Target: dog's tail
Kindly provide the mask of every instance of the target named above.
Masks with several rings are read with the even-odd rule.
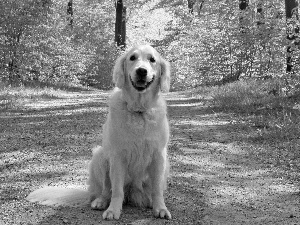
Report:
[[[90,202],[90,195],[88,191],[83,189],[79,189],[58,187],[45,187],[40,189],[39,189],[32,192],[28,195],[26,199],[31,202],[36,202],[43,205],[54,206],[59,206],[80,207],[85,206],[89,204]]]

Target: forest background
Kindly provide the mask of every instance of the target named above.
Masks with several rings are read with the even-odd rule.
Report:
[[[6,109],[15,107],[28,99],[36,99],[54,95],[53,90],[70,88],[95,87],[103,90],[112,88],[111,72],[114,62],[125,46],[116,46],[115,30],[117,5],[121,3],[126,10],[123,14],[124,37],[123,44],[128,48],[138,44],[151,44],[172,64],[171,91],[193,90],[194,93],[209,99],[213,105],[239,113],[250,115],[257,127],[264,133],[270,128],[283,137],[293,138],[297,136],[300,130],[298,121],[300,92],[299,59],[299,27],[298,4],[297,0],[272,0],[268,1],[256,0],[241,0],[237,1],[219,0],[138,1],[86,0],[22,0],[18,1],[2,0],[0,6],[0,108]]]
[[[279,0],[263,1],[259,0],[221,1],[211,0],[171,1],[165,0],[157,4],[153,1],[155,7],[151,9],[157,13],[157,17],[151,21],[144,20],[147,9],[152,6],[144,1],[129,1],[122,1],[127,10],[126,19],[127,47],[142,43],[149,43],[158,48],[172,64],[173,69],[172,86],[173,90],[180,90],[193,87],[221,84],[238,80],[242,78],[284,78],[287,88],[292,88],[298,84],[296,77],[292,81],[290,75],[286,75],[286,49],[289,42],[286,34],[294,32],[299,20],[295,19],[288,19],[293,23],[286,24],[285,3]],[[111,71],[114,61],[119,53],[114,41],[116,1],[86,0],[67,1],[59,0],[28,0],[14,1],[6,0],[0,2],[0,74],[1,80],[13,84],[31,81],[49,83],[83,84],[104,89],[111,88]],[[299,55],[299,48],[293,48],[293,55]],[[291,8],[290,11],[297,15],[297,8]],[[294,70],[298,69],[298,64],[294,59]],[[287,1],[287,4],[297,4],[297,1]],[[276,92],[280,91],[277,86]]]

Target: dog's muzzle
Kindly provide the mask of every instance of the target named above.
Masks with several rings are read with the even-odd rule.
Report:
[[[142,91],[146,90],[153,82],[155,77],[153,76],[151,80],[149,81],[147,81],[147,77],[148,71],[146,69],[142,68],[138,68],[136,71],[136,78],[134,82],[131,78],[130,76],[130,79],[133,86],[136,90],[141,92]]]

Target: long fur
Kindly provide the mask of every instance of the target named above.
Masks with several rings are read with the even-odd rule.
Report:
[[[43,187],[45,188],[38,189],[32,192],[28,195],[26,199],[31,202],[38,202],[39,204],[51,206],[63,206],[76,207],[80,207],[88,205],[90,201],[89,200],[90,195],[88,191],[87,190],[70,188],[56,187]]]
[[[93,151],[93,156],[89,166],[88,190],[90,194],[91,207],[95,209],[106,210],[103,214],[103,219],[119,219],[123,202],[138,206],[153,208],[154,216],[170,219],[171,215],[164,204],[163,192],[166,188],[166,184],[169,168],[167,156],[167,146],[169,138],[169,127],[167,117],[166,104],[160,92],[168,92],[170,85],[170,66],[151,46],[140,46],[132,49],[117,59],[113,72],[113,80],[116,85],[109,100],[109,114],[103,129],[103,138],[102,147],[96,147]],[[59,205],[60,201],[64,205],[77,205],[71,193],[66,191],[48,188],[44,190],[37,191],[28,196],[28,200],[43,203]],[[137,91],[130,80],[137,76],[136,70],[141,67],[148,69],[148,75],[153,77],[152,82],[145,91]],[[86,193],[74,193],[80,202],[85,202]],[[155,62],[149,62],[149,55],[155,58]],[[137,60],[130,60],[132,53],[136,56]],[[50,193],[57,195],[53,201]],[[49,195],[45,196],[48,191]]]

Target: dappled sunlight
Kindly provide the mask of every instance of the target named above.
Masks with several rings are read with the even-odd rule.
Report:
[[[24,114],[24,112],[19,112],[7,113],[7,115],[1,115],[0,113],[0,118],[4,119],[23,118],[42,118],[50,116],[70,116],[76,114],[90,113],[97,112],[107,112],[107,107],[105,106],[102,107],[99,106],[95,107],[86,107],[70,109],[62,109],[64,108],[54,110],[50,110],[50,108],[46,108],[45,110],[31,112],[30,114]],[[28,122],[23,122],[19,124],[29,124],[27,125],[33,124],[37,125],[42,123],[46,123],[43,121],[32,121]],[[63,120],[61,121],[65,121],[67,120]]]
[[[197,116],[197,120],[193,120],[193,119],[187,117],[186,120],[170,120],[173,121],[174,125],[182,125],[199,126],[206,126],[221,125],[225,125],[230,123],[227,121],[218,121],[200,120],[200,119],[204,117],[201,116]],[[205,117],[203,118],[205,119]]]
[[[165,29],[169,23],[173,22],[174,18],[172,14],[164,8],[156,8],[157,2],[153,1],[148,1],[141,5],[140,6],[138,11],[137,11],[128,18],[128,28],[127,26],[128,31],[127,36],[128,34],[128,41],[127,45],[132,47],[133,46],[143,44],[153,44],[157,41],[161,41],[165,39],[169,34],[171,32]]]
[[[245,149],[244,149],[239,146],[235,144],[230,143],[225,146],[227,147],[222,148],[222,150],[224,153],[238,155],[242,155],[246,154]]]
[[[203,102],[193,102],[191,103],[186,103],[172,104],[167,105],[170,107],[192,107],[203,106]],[[185,100],[180,100],[183,101]]]
[[[174,156],[175,159],[176,157],[176,161],[179,165],[179,169],[180,168],[184,167],[187,171],[186,172],[190,171],[191,170],[197,170],[197,168],[200,170],[210,171],[214,171],[215,172],[219,170],[223,170],[225,168],[225,164],[217,160],[214,160],[210,157],[199,157],[199,159],[196,155],[195,158],[190,154],[185,155],[187,156]],[[197,159],[197,160],[194,159],[198,158]]]
[[[247,177],[239,176],[239,181],[237,182],[234,181],[234,176],[232,176],[227,179],[222,179],[218,186],[212,186],[209,191],[211,196],[209,202],[214,206],[218,205],[218,206],[230,204],[241,204],[248,205],[246,204],[259,205],[264,203],[261,203],[271,197],[287,194],[295,194],[299,193],[300,189],[296,185],[288,184],[284,180],[271,178],[267,178],[268,174],[265,174],[265,176],[260,176],[259,178]]]
[[[46,100],[32,101],[23,104],[23,108],[39,110],[47,108],[60,108],[66,106],[75,106],[94,103],[99,103],[101,102],[107,104],[107,100],[109,95],[109,92],[99,93],[95,93],[87,92],[89,93],[82,92],[84,93],[75,93],[69,94],[57,99]]]
[[[186,186],[191,190],[196,190],[199,192],[203,192],[205,201],[207,205],[205,212],[208,216],[204,218],[205,224],[219,224],[220,221],[226,221],[225,224],[240,224],[234,221],[258,221],[268,221],[271,217],[267,215],[272,215],[280,220],[282,218],[289,213],[300,216],[294,201],[293,196],[298,195],[300,190],[297,184],[291,183],[285,178],[281,177],[282,171],[278,168],[273,168],[269,163],[261,164],[262,158],[268,159],[265,147],[259,146],[253,146],[250,137],[253,131],[246,124],[237,122],[232,114],[221,112],[217,112],[202,105],[201,99],[186,98],[182,95],[168,96],[168,102],[171,126],[172,137],[169,151],[171,156],[172,174],[171,178],[173,182],[177,181],[178,183]],[[294,202],[289,207],[286,202]],[[284,204],[286,209],[282,209]],[[263,222],[260,224],[267,224]]]
[[[286,183],[286,181],[282,181],[282,183],[276,184],[271,184],[269,187],[270,191],[276,193],[280,193],[285,194],[290,193],[299,194],[300,192],[300,188],[298,186],[291,184]],[[285,184],[282,184],[283,183]]]
[[[213,197],[209,198],[208,202],[213,206],[211,207],[216,207],[225,206],[225,207],[229,204],[235,203],[242,204],[249,204],[250,200],[252,202],[256,200],[258,195],[259,194],[255,192],[249,188],[245,188],[233,186],[229,186],[224,185],[220,186],[211,188],[210,193]]]
[[[169,146],[170,172],[170,177],[166,194],[166,204],[170,210],[176,212],[180,211],[179,215],[174,215],[175,221],[187,215],[193,218],[199,218],[199,212],[204,224],[217,224],[221,221],[226,221],[226,224],[235,224],[234,220],[243,221],[257,221],[262,224],[268,221],[269,215],[273,215],[277,218],[283,218],[290,213],[296,218],[300,215],[297,211],[299,204],[299,187],[296,182],[291,182],[282,175],[285,169],[274,166],[271,162],[265,147],[253,145],[249,137],[251,131],[245,125],[237,122],[233,123],[232,115],[221,112],[216,113],[212,110],[201,105],[201,99],[184,98],[182,92],[180,99],[176,98],[176,93],[170,93],[167,98],[170,104],[168,108],[171,132],[171,138]],[[78,95],[71,98],[45,100],[31,103],[21,110],[11,110],[0,114],[3,130],[0,139],[2,144],[1,149],[0,167],[5,178],[4,187],[1,194],[6,200],[5,204],[9,207],[14,204],[15,198],[28,208],[32,207],[23,200],[28,193],[40,187],[51,186],[85,189],[86,185],[88,163],[92,154],[91,149],[97,144],[101,143],[101,131],[107,112],[107,98],[100,93],[87,93]],[[91,211],[88,207],[82,210],[90,216],[97,218],[100,212]],[[135,215],[130,207],[124,207],[129,217]],[[276,163],[280,158],[280,153],[271,153]],[[149,211],[141,210],[141,215],[150,216]],[[71,213],[66,208],[64,212]],[[48,218],[53,217],[50,212]]]
[[[240,166],[238,167],[234,167],[232,171],[230,172],[236,176],[247,177],[251,178],[262,177],[264,175],[268,175],[269,172],[270,174],[270,169],[257,169],[253,170],[251,169],[247,170],[243,169],[244,168]]]
[[[72,106],[77,106],[81,104],[86,104],[95,102],[95,99],[90,100],[84,99],[58,99],[60,100],[50,101],[44,101],[34,102],[28,103],[23,105],[24,108],[31,109],[39,110],[47,108],[58,108]],[[104,101],[101,98],[99,102]]]
[[[222,181],[219,186],[212,186],[209,190],[207,194],[209,197],[207,198],[209,207],[206,211],[212,216],[206,220],[208,221],[219,218],[224,218],[223,219],[232,213],[237,215],[233,215],[225,220],[233,221],[238,214],[244,221],[265,221],[263,224],[272,219],[271,215],[282,219],[282,222],[294,217],[296,215],[298,215],[298,207],[294,205],[298,201],[294,198],[299,194],[299,187],[293,185],[287,184],[287,181],[272,178],[260,177],[260,180],[248,180],[245,178],[239,183],[226,182]],[[288,201],[292,205],[286,205]]]

